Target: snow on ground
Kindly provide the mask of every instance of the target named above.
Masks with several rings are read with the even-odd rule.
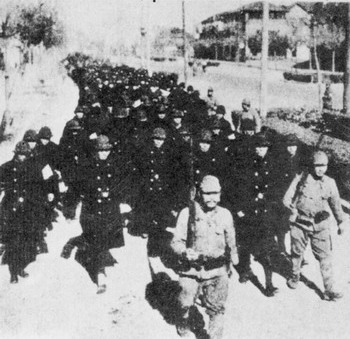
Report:
[[[150,280],[145,240],[132,237],[125,232],[126,247],[111,251],[119,263],[112,268],[107,269],[107,293],[96,295],[96,287],[90,280],[84,269],[75,261],[73,252],[71,258],[66,260],[60,257],[62,247],[69,238],[79,234],[81,230],[78,220],[68,223],[61,215],[47,238],[49,253],[39,255],[37,261],[28,266],[29,279],[21,279],[17,285],[10,285],[8,267],[0,265],[0,337],[6,339],[48,338],[59,339],[160,338],[177,338],[175,327],[168,324],[157,310],[152,309],[145,298],[145,289]],[[266,298],[253,283],[239,284],[236,272],[232,275],[226,315],[225,338],[276,338],[291,339],[318,338],[323,339],[348,338],[350,333],[350,260],[350,230],[342,237],[337,236],[334,225],[333,234],[335,273],[338,287],[346,293],[344,299],[335,303],[322,300],[315,291],[316,287],[323,289],[318,265],[309,249],[305,255],[310,264],[304,267],[303,272],[309,283],[301,283],[296,291],[288,289],[284,278],[274,273],[274,283],[281,291],[273,298]],[[58,72],[44,72],[45,86],[41,87],[38,75],[39,70],[32,71],[32,82],[23,79],[23,91],[18,93],[13,107],[26,113],[16,117],[14,124],[14,140],[0,144],[1,162],[10,159],[15,142],[20,139],[27,128],[39,129],[43,125],[51,126],[54,134],[54,140],[58,141],[65,122],[71,118],[78,99],[78,91],[69,78],[63,78]],[[242,97],[247,95],[254,98],[257,81],[252,75],[248,82],[243,75],[251,71],[242,69],[237,74],[238,80],[221,69],[210,68],[206,76],[201,76],[190,82],[203,93],[209,85],[214,86],[217,96],[224,102],[239,107]],[[300,94],[307,88],[312,92],[313,85],[293,85],[297,90],[288,92],[288,98],[299,99],[301,106],[308,96]],[[263,285],[263,271],[260,265],[253,261],[253,270]],[[276,78],[273,88],[277,92],[284,83]],[[281,101],[286,100],[285,94]]]

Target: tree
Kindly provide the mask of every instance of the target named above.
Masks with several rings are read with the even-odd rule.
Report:
[[[0,130],[1,138],[5,132],[8,120],[9,112],[9,80],[10,76],[9,73],[7,56],[8,52],[8,48],[10,40],[16,37],[21,41],[24,46],[28,47],[37,45],[41,43],[47,48],[59,45],[63,42],[64,33],[62,25],[58,19],[57,13],[51,8],[43,4],[32,4],[27,1],[21,0],[1,0],[0,9],[0,25],[1,29],[0,36],[1,48],[3,51],[4,56],[5,94],[5,111],[3,115]]]

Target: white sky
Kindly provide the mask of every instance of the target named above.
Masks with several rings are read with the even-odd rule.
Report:
[[[172,26],[182,27],[182,0],[148,0],[45,0],[57,4],[69,29],[73,28],[83,32],[91,37],[101,38],[112,37],[123,40],[136,40],[139,36],[139,31],[141,23],[141,15],[142,1],[149,6],[150,25],[174,27]],[[194,27],[203,20],[212,15],[226,11],[232,10],[244,4],[252,2],[248,0],[185,0],[186,6],[186,23],[188,32],[194,32]],[[282,3],[289,4],[291,1],[287,0],[277,2]]]

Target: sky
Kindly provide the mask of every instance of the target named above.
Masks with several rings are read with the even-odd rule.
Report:
[[[59,7],[59,11],[68,28],[68,32],[71,30],[77,30],[83,32],[90,37],[98,39],[105,39],[107,38],[128,41],[139,39],[142,13],[142,3],[144,3],[144,17],[145,23],[148,14],[150,26],[182,27],[182,0],[140,0],[44,0],[55,4]],[[186,16],[186,30],[194,34],[196,25],[210,16],[221,12],[233,10],[245,4],[252,2],[248,0],[185,0]],[[274,3],[283,3],[288,4],[292,1],[274,1]],[[147,7],[150,11],[147,15]]]

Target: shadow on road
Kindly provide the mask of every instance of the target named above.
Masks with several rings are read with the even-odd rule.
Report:
[[[180,323],[181,317],[180,306],[178,302],[178,294],[180,293],[181,289],[177,281],[173,281],[166,273],[159,273],[154,276],[154,280],[146,286],[145,297],[152,308],[158,310],[166,322],[172,325],[176,325]],[[196,338],[205,339],[209,338],[204,328],[205,324],[202,314],[199,311],[196,306],[192,306],[189,315],[189,319],[191,331],[195,334]]]

